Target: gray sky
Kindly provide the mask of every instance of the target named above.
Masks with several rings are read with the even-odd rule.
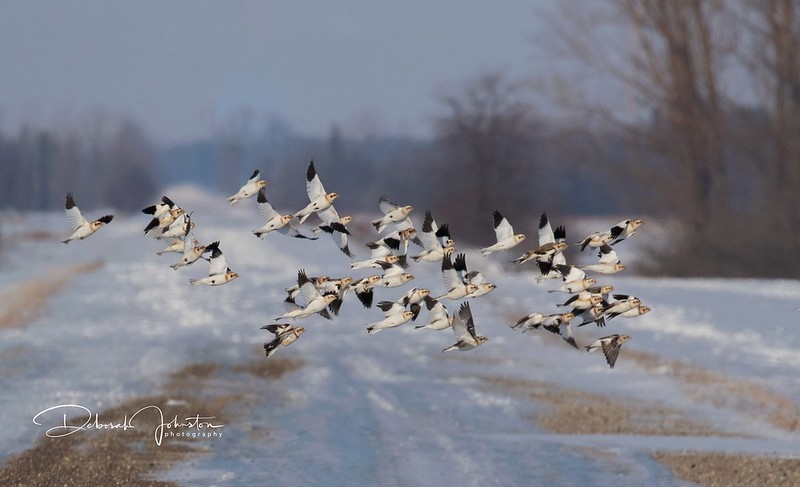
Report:
[[[433,95],[492,68],[508,69],[513,76],[524,76],[541,68],[542,57],[531,38],[540,27],[538,13],[547,0],[324,1],[299,0],[273,1],[139,1],[80,0],[58,1],[0,0],[0,127],[11,131],[26,121],[42,127],[64,127],[99,109],[115,116],[126,115],[141,123],[154,139],[165,142],[192,140],[207,135],[231,112],[248,105],[259,114],[273,113],[286,119],[298,133],[326,134],[332,122],[339,122],[351,133],[377,128],[380,133],[424,135],[438,106]]]

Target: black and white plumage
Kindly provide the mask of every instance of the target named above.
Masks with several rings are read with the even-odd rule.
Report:
[[[85,218],[76,204],[71,192],[66,194],[65,211],[68,220],[73,230],[71,235],[61,242],[67,244],[75,240],[82,240],[95,233],[102,226],[111,222],[115,215],[105,215],[96,220],[90,222]]]
[[[622,345],[623,344],[632,338],[628,335],[624,334],[615,334],[600,338],[584,348],[590,353],[598,349],[602,350],[606,358],[607,363],[613,370]]]
[[[303,327],[293,327],[291,324],[286,323],[282,324],[270,324],[262,326],[261,329],[266,330],[275,335],[275,338],[271,341],[264,344],[265,353],[267,358],[271,357],[277,350],[281,346],[285,347],[295,342],[305,331]]]
[[[465,284],[459,275],[454,266],[449,254],[444,256],[441,267],[442,277],[448,292],[433,299],[439,300],[443,299],[458,300],[462,299],[478,290],[478,286],[474,284]]]
[[[469,302],[464,302],[457,313],[453,316],[452,323],[452,328],[456,339],[456,343],[442,350],[442,353],[455,350],[464,351],[473,349],[486,342],[488,338],[484,336],[476,334],[474,320],[470,307]]]
[[[445,305],[439,301],[429,296],[425,296],[424,301],[429,317],[429,322],[425,324],[415,326],[415,329],[443,330],[452,326],[452,318],[448,313],[448,311]]]
[[[299,270],[297,279],[298,291],[297,298],[294,299],[288,298],[284,302],[290,309],[284,314],[276,318],[276,320],[287,319],[298,319],[307,317],[317,313],[324,317],[331,319],[326,309],[333,301],[337,299],[337,294],[333,293],[322,295],[312,280],[307,277],[304,269]]]
[[[227,198],[231,205],[235,204],[239,201],[251,197],[255,195],[265,188],[269,183],[265,180],[260,178],[260,171],[256,169],[246,183],[233,195]]]
[[[260,214],[266,222],[262,227],[251,231],[256,236],[262,238],[266,234],[283,228],[293,220],[293,216],[289,214],[282,215],[276,211],[266,198],[265,192],[262,188],[258,193],[257,199],[258,209]]]
[[[190,283],[193,285],[205,284],[211,286],[216,286],[224,284],[233,280],[239,277],[238,273],[232,271],[228,266],[227,260],[219,247],[219,240],[207,245],[205,250],[212,252],[209,262],[209,272],[207,277],[200,279],[190,279]]]
[[[388,200],[388,196],[384,195],[379,198],[379,207],[382,213],[384,214],[383,217],[372,221],[371,223],[379,233],[382,233],[385,228],[390,224],[397,223],[405,221],[413,210],[413,206],[409,205],[402,206]]]
[[[387,301],[380,301],[377,306],[384,312],[384,319],[378,322],[372,323],[367,326],[367,331],[370,335],[378,332],[384,329],[393,328],[409,322],[415,320],[420,311],[421,307],[418,303],[413,303],[408,311],[402,303]]]
[[[543,275],[549,274],[557,254],[562,252],[569,246],[566,242],[566,231],[564,227],[560,226],[553,231],[546,213],[542,213],[538,229],[539,246],[523,254],[512,262],[516,264],[521,264],[530,260],[535,259]],[[562,263],[560,259],[557,263]]]
[[[456,257],[453,263],[453,268],[454,268],[465,285],[473,285],[477,286],[477,289],[466,296],[468,298],[475,298],[483,296],[494,290],[496,285],[487,281],[483,274],[479,271],[469,271],[466,262],[466,257],[464,253],[459,253]]]
[[[450,238],[449,229],[446,223],[439,227],[433,218],[431,212],[427,210],[422,228],[422,232],[418,235],[423,247],[423,251],[419,254],[411,257],[415,261],[421,261],[438,262],[445,256],[453,252],[455,248],[455,242]]]
[[[521,243],[526,238],[525,234],[514,234],[513,228],[505,217],[496,209],[493,214],[493,221],[496,240],[496,244],[480,249],[481,254],[485,256],[495,252],[508,250]]]
[[[306,189],[309,200],[309,204],[301,210],[294,214],[301,225],[311,214],[325,210],[331,207],[334,200],[339,196],[336,192],[327,193],[316,171],[313,159],[308,166],[306,178]]]
[[[160,219],[168,211],[176,208],[175,203],[165,195],[161,198],[161,203],[149,206],[141,210],[144,214],[152,215],[153,218]]]

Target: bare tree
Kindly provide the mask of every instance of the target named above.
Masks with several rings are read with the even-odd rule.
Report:
[[[530,205],[536,200],[537,192],[546,189],[537,183],[535,143],[537,135],[537,124],[532,106],[524,100],[522,86],[509,81],[501,74],[496,72],[481,76],[467,85],[462,93],[445,95],[439,98],[447,112],[436,120],[436,133],[440,153],[441,181],[439,187],[440,205],[447,205],[451,216],[458,218],[465,227],[458,229],[468,238],[485,238],[492,211],[497,208],[509,216],[522,215],[531,211]]]

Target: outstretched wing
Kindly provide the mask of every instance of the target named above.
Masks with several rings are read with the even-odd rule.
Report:
[[[276,210],[272,206],[268,201],[265,195],[265,190],[262,188],[259,192],[257,197],[258,209],[263,218],[267,221],[280,216]]]
[[[546,213],[542,213],[538,229],[538,237],[540,246],[544,245],[548,243],[555,243],[555,237],[552,228],[548,219]]]
[[[211,249],[212,251],[209,269],[209,276],[211,276],[225,273],[229,267],[226,259],[219,247],[219,242],[217,241],[209,245],[206,249]]]
[[[496,234],[496,238],[498,242],[514,237],[513,228],[509,222],[499,211],[495,210],[493,214],[494,224],[494,229]]]
[[[315,169],[313,160],[312,159],[307,170],[307,180],[306,187],[308,196],[310,201],[313,201],[320,196],[327,194]]]
[[[81,226],[88,224],[87,220],[85,218],[77,207],[73,198],[72,193],[67,193],[66,197],[65,210],[68,220],[70,224],[73,228],[73,230],[77,230]]]

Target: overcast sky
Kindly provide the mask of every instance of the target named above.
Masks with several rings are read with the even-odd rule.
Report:
[[[141,123],[149,135],[162,142],[187,141],[208,135],[230,112],[247,105],[260,114],[272,113],[285,118],[298,133],[325,135],[334,121],[353,131],[377,128],[381,133],[424,135],[438,107],[434,95],[482,72],[507,68],[514,77],[534,73],[546,61],[531,39],[541,26],[540,13],[546,0],[327,1],[296,0],[268,1],[140,1],[78,0],[58,1],[0,0],[0,127],[12,131],[24,121],[46,127],[67,125],[99,109],[116,116],[126,115]]]

